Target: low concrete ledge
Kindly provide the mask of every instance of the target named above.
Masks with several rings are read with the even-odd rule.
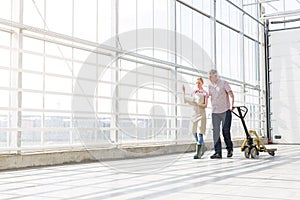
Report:
[[[195,143],[187,143],[183,144],[148,144],[144,146],[122,146],[118,148],[101,148],[95,149],[55,151],[49,152],[42,152],[26,153],[18,154],[0,155],[0,170],[16,169],[30,167],[44,166],[48,166],[66,164],[72,163],[91,162],[101,160],[107,160],[128,159],[146,157],[164,155],[169,154],[191,152],[195,151]],[[240,147],[243,141],[241,138],[240,140],[233,140],[234,147]],[[205,142],[205,146],[209,149],[213,149],[213,142]]]

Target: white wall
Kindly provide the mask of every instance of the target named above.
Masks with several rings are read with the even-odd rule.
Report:
[[[271,112],[273,113],[271,116],[273,132],[272,131],[273,141],[277,143],[300,143],[300,95],[299,91],[300,87],[300,29],[295,29],[291,30],[287,30],[271,32],[270,39],[270,69],[272,70],[270,74],[271,83]],[[280,135],[282,139],[276,139],[275,135]]]

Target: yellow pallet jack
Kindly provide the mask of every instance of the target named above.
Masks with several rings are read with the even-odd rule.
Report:
[[[244,119],[248,111],[248,108],[244,106],[240,106],[238,107],[234,107],[234,109],[237,109],[237,114],[233,109],[232,113],[234,113],[237,117],[241,119],[245,133],[246,133],[246,138],[245,138],[241,147],[241,151],[244,152],[245,158],[257,158],[259,154],[259,152],[267,152],[270,154],[268,155],[274,156],[277,149],[267,149],[266,147],[256,132],[257,131],[251,130],[248,131],[248,130]],[[254,137],[253,139],[251,136],[252,134]]]

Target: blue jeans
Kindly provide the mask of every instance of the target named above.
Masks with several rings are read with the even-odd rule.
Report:
[[[196,139],[197,144],[202,145],[204,142],[203,138],[203,134],[199,133],[194,133],[195,141]]]
[[[227,111],[223,113],[212,113],[213,134],[214,146],[215,152],[221,154],[222,152],[222,146],[220,136],[220,128],[222,122],[222,131],[224,139],[224,141],[226,145],[226,149],[229,151],[233,149],[233,146],[231,138],[230,127],[231,129],[232,114],[230,110]]]

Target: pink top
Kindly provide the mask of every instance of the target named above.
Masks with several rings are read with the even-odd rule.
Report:
[[[203,95],[205,97],[209,97],[209,93],[204,90],[196,90],[195,89],[194,94],[201,95]]]
[[[209,96],[211,96],[212,109],[212,113],[221,113],[225,112],[230,109],[230,105],[228,92],[232,91],[227,81],[218,79],[217,83],[215,85],[211,84],[210,84],[208,88],[209,90]]]
[[[205,97],[209,97],[208,91],[207,93],[205,90],[196,90],[191,94],[193,98],[193,102],[196,102],[197,104],[200,103],[205,103]],[[197,113],[199,113],[199,109],[205,109],[198,106],[196,106],[193,108],[197,110],[194,111]]]

